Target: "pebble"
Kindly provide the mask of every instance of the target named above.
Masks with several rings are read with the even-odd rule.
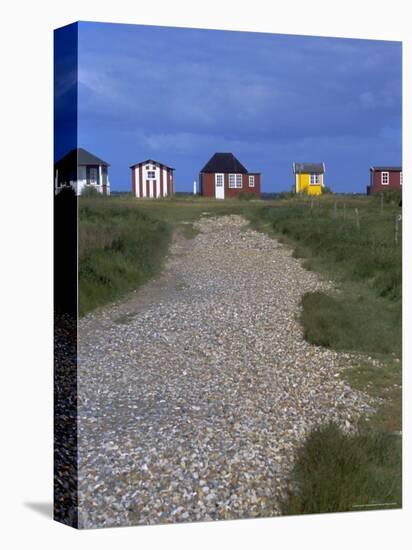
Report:
[[[264,234],[250,229],[243,218],[234,216],[203,217],[193,225],[199,233],[191,240],[175,237],[163,274],[120,302],[88,315],[79,321],[78,406],[79,525],[84,528],[273,516],[281,514],[281,504],[290,484],[290,476],[296,453],[313,427],[333,420],[350,432],[360,415],[373,413],[376,402],[367,395],[348,386],[339,376],[340,370],[357,363],[359,357],[313,346],[304,340],[299,320],[301,298],[306,291],[331,290],[332,283],[303,268],[301,261],[292,257],[291,250]]]

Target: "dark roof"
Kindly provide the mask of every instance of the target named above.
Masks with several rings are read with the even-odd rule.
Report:
[[[202,173],[214,173],[218,172],[227,173],[248,173],[247,169],[240,163],[232,153],[215,153],[207,163],[201,170]]]
[[[372,171],[402,171],[402,166],[373,166],[369,169]]]
[[[294,174],[295,173],[307,173],[311,174],[320,173],[324,173],[325,169],[324,167],[324,163],[293,163]]]
[[[56,165],[97,165],[110,166],[107,162],[99,158],[88,151],[82,148],[72,150],[63,157],[56,162]]]
[[[166,168],[168,168],[172,170],[176,170],[175,169],[165,164],[155,160],[151,159],[149,159],[136,163],[133,164],[129,167],[131,168],[142,165],[148,163],[157,164]]]

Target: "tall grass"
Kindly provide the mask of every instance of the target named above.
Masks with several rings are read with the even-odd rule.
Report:
[[[108,201],[81,199],[79,209],[79,314],[83,315],[101,305],[118,298],[127,292],[138,287],[159,271],[168,246],[170,235],[170,227],[167,223],[153,219],[135,208],[121,207]]]
[[[330,424],[315,429],[298,454],[294,474],[297,490],[291,492],[283,510],[284,514],[305,514],[398,508],[402,506],[401,467],[402,461],[400,440],[398,436],[387,433],[374,431],[361,431],[355,435],[344,434],[335,424]]]
[[[402,278],[401,221],[395,219],[401,212],[396,203],[385,203],[384,209],[379,201],[373,198],[324,197],[315,199],[281,201],[284,207],[265,207],[258,212],[250,213],[252,224],[258,228],[262,227],[294,247],[294,256],[302,259],[306,268],[320,271],[335,279],[341,292],[335,294],[309,293],[302,300],[302,322],[306,339],[312,343],[340,350],[401,354],[401,306]]]
[[[376,200],[365,198],[359,199],[336,199],[296,201],[291,201],[282,208],[267,207],[262,209],[252,220],[255,225],[265,223],[270,225],[273,231],[292,241],[295,246],[297,256],[306,258],[307,267],[314,268],[319,267],[322,261],[329,269],[344,275],[349,279],[364,281],[380,295],[396,301],[401,298],[401,222],[397,223],[398,227],[397,244],[395,240],[395,217],[401,213],[398,206],[388,205],[382,212]]]
[[[299,452],[293,474],[294,487],[284,504],[284,514],[319,513],[401,507],[401,439],[392,432],[402,430],[401,419],[401,310],[402,280],[401,223],[398,197],[384,196],[380,199],[339,197],[332,196],[313,200],[283,199],[281,208],[271,206],[249,214],[253,226],[275,235],[281,240],[293,246],[295,256],[303,259],[305,267],[318,271],[334,279],[339,288],[339,293],[308,292],[303,296],[301,319],[306,340],[315,344],[339,350],[363,352],[379,358],[379,366],[374,367],[365,361],[342,373],[351,385],[382,399],[383,403],[372,419],[360,421],[357,434],[345,434],[335,425],[322,426],[314,430]]]

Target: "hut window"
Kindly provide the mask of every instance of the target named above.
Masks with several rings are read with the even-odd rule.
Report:
[[[403,172],[400,172],[400,185],[404,184],[403,183]]]
[[[155,171],[148,171],[147,176],[150,179],[155,179]]]
[[[320,183],[320,174],[311,174],[310,177],[310,184],[313,185],[319,185]]]
[[[384,185],[388,185],[389,183],[389,172],[382,172],[381,175],[381,184]]]
[[[229,188],[242,188],[242,174],[229,174]]]
[[[97,184],[98,172],[97,168],[95,167],[88,167],[88,172],[87,183],[89,184],[93,184],[93,185]]]
[[[254,187],[255,185],[255,180],[254,176],[249,176],[249,187]]]

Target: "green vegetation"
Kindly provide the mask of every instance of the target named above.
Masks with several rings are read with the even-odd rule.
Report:
[[[295,257],[301,258],[307,269],[314,270],[335,281],[338,291],[331,293],[307,293],[302,300],[302,322],[306,339],[315,344],[335,349],[367,354],[376,361],[359,359],[359,364],[342,372],[341,376],[352,386],[382,399],[384,403],[369,421],[361,420],[356,434],[345,434],[333,425],[323,426],[314,431],[299,453],[294,476],[294,488],[284,506],[284,513],[289,514],[342,511],[396,507],[401,506],[401,439],[394,432],[401,431],[401,250],[402,230],[398,197],[391,193],[378,197],[356,197],[327,194],[318,198],[302,197],[284,192],[280,200],[268,201],[235,199],[222,201],[191,196],[150,201],[138,200],[125,196],[107,199],[81,197],[79,210],[80,308],[81,315],[137,287],[159,271],[166,252],[172,230],[179,230],[185,238],[192,238],[197,234],[193,224],[200,216],[239,214],[250,220],[252,227],[268,234],[293,247]],[[128,318],[119,318],[119,323],[129,322]]]
[[[151,201],[135,199],[130,195],[107,198],[90,190],[79,198],[79,312],[81,316],[96,308],[119,298],[128,292],[137,288],[159,272],[168,249],[172,231],[177,230],[187,239],[195,238],[197,232],[192,223],[202,215],[224,215],[234,213],[244,214],[245,210],[256,209],[261,202],[257,200],[255,205],[234,199],[222,201],[190,196],[186,197],[161,199]]]
[[[238,199],[241,200],[255,200],[258,198],[256,194],[256,193],[253,192],[241,191],[238,196]]]
[[[401,484],[401,443],[398,436],[387,433],[360,429],[356,435],[345,434],[334,425],[330,424],[314,430],[298,454],[294,474],[298,489],[290,494],[283,511],[286,514],[303,514],[398,508],[402,505]]]
[[[379,203],[373,198],[335,198],[330,195],[319,198],[295,199],[282,201],[282,207],[264,207],[251,218],[252,224],[259,229],[262,224],[294,246],[296,256],[304,258],[306,268],[329,273],[335,277],[366,282],[380,296],[384,296],[392,300],[399,300],[401,296],[401,221],[396,222],[396,216],[400,214],[399,206],[389,205],[381,211]],[[397,242],[395,242],[395,230],[397,224]]]
[[[313,513],[401,507],[401,440],[397,433],[402,429],[401,314],[402,262],[399,194],[386,192],[382,197],[342,197],[329,195],[314,199],[295,197],[281,201],[282,207],[267,207],[249,214],[253,226],[277,237],[294,248],[295,257],[302,258],[305,268],[317,271],[334,280],[339,290],[333,293],[311,292],[303,296],[301,319],[306,339],[311,343],[339,350],[366,353],[376,361],[362,361],[355,367],[346,369],[341,375],[352,386],[383,400],[383,404],[369,421],[361,420],[356,434],[346,435],[334,424],[315,429],[299,453],[294,474],[295,490],[290,492],[283,511],[287,514]]]
[[[400,361],[397,357],[385,355],[379,357],[373,364],[362,362],[357,366],[348,368],[343,372],[343,376],[349,383],[352,387],[368,393],[372,396],[384,400],[383,404],[380,408],[378,414],[376,414],[370,419],[369,424],[378,430],[393,432],[400,432],[402,429],[402,375]]]
[[[119,207],[114,201],[97,199],[81,199],[79,209],[79,313],[82,315],[105,303],[117,299],[125,293],[138,287],[159,271],[168,246],[170,235],[170,228],[166,223],[152,219],[135,208]]]
[[[349,351],[354,350],[371,354],[380,354],[401,353],[401,311],[398,304],[375,296],[370,290],[359,285],[353,285],[345,284],[341,293],[327,294],[320,292],[306,293],[302,300],[302,323],[306,340],[314,344],[338,350]]]

